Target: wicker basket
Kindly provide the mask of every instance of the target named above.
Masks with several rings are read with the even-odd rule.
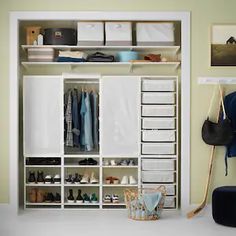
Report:
[[[166,191],[165,186],[161,186],[157,188],[149,188],[129,189],[125,189],[124,192],[126,207],[128,211],[128,217],[134,220],[155,220],[159,219],[163,208],[166,194]],[[157,193],[155,192],[159,192],[161,193],[161,197],[156,207],[155,208],[152,212],[148,211],[148,210],[143,199],[144,194],[147,193]]]

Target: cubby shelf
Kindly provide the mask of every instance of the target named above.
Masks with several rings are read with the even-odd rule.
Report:
[[[61,184],[52,184],[38,183],[39,184],[35,183],[26,183],[26,185],[25,183],[26,187],[61,187]]]

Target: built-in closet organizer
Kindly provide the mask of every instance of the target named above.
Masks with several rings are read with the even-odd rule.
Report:
[[[21,178],[25,209],[114,209],[125,208],[124,195],[124,188],[155,188],[161,185],[165,185],[167,192],[165,208],[170,209],[178,209],[179,195],[179,157],[180,135],[179,126],[180,110],[178,104],[179,91],[181,64],[181,26],[180,21],[173,21],[175,28],[175,42],[171,45],[141,45],[133,40],[130,45],[102,45],[98,46],[68,45],[27,45],[24,39],[24,27],[32,25],[32,21],[21,21],[20,26],[20,78],[20,91],[22,107],[20,111],[20,124],[24,125],[20,133],[20,143],[22,154],[24,174]],[[134,51],[139,53],[139,60],[130,61],[96,62],[57,62],[56,57],[59,51],[80,51],[90,54],[100,51],[116,57],[118,51]],[[56,21],[45,20],[38,22],[42,28],[59,27],[70,27],[76,29],[78,21],[72,20]],[[50,49],[54,54],[53,60],[49,62],[40,60],[32,61],[28,53],[40,48],[44,51]],[[144,61],[143,57],[148,54],[161,54],[163,61]],[[76,200],[79,194],[93,197],[93,201],[81,202]],[[89,97],[90,105],[81,110],[82,94],[85,99]],[[88,181],[84,183],[69,180],[88,175]],[[106,195],[119,196],[119,202],[106,201]],[[40,176],[43,172],[44,177],[51,176],[53,181],[45,183],[40,181]],[[132,22],[132,34],[135,34],[137,20]],[[91,111],[85,122],[84,112],[89,108]],[[54,200],[44,200],[48,194],[54,195]],[[73,123],[73,116],[78,116],[78,124]],[[29,178],[31,172],[35,173],[35,181]],[[92,102],[94,98],[92,94],[96,97],[95,107]],[[128,177],[127,181],[122,181],[124,175]],[[37,200],[33,199],[36,193]],[[91,182],[92,176],[95,181]],[[73,197],[68,201],[69,196]],[[85,138],[89,143],[85,143]]]

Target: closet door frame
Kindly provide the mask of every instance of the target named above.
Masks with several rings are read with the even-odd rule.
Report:
[[[190,31],[190,12],[186,11],[170,12],[154,12],[142,11],[138,12],[96,11],[73,12],[69,11],[19,11],[17,12],[10,12],[9,16],[10,24],[10,30],[9,34],[10,42],[9,75],[9,143],[9,206],[13,214],[17,214],[19,210],[19,164],[18,160],[20,147],[19,146],[19,82],[20,78],[19,43],[19,22],[23,20],[84,20],[107,21],[111,20],[134,21],[181,21],[181,98],[181,108],[182,106],[181,115],[181,169],[181,210],[185,212],[190,205],[190,97]]]

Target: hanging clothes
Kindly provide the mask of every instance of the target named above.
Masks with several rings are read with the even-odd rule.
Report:
[[[81,97],[81,106],[80,110],[81,122],[80,139],[81,150],[82,149],[86,148],[85,147],[85,124],[84,126],[85,122],[85,115],[87,111],[85,101],[85,94],[82,90]]]
[[[72,92],[72,124],[73,142],[73,146],[78,147],[80,146],[80,138],[79,140],[80,132],[80,125],[79,108],[79,104],[78,93],[77,89],[74,89]]]
[[[86,111],[84,115],[84,128],[85,132],[84,134],[85,146],[85,150],[87,151],[91,151],[94,147],[93,141],[92,128],[92,115],[90,101],[89,93],[87,92],[86,91],[84,101],[85,103]]]
[[[98,135],[98,128],[99,130],[98,125],[98,94],[96,92],[92,91],[91,90],[90,97],[91,106],[92,116],[92,130],[93,138],[94,148],[97,149],[98,149],[98,144],[99,140]]]
[[[67,127],[66,136],[66,146],[74,147],[73,146],[73,142],[72,125],[72,93],[70,89],[68,92],[67,106],[66,109],[66,118],[65,116],[66,120]]]

